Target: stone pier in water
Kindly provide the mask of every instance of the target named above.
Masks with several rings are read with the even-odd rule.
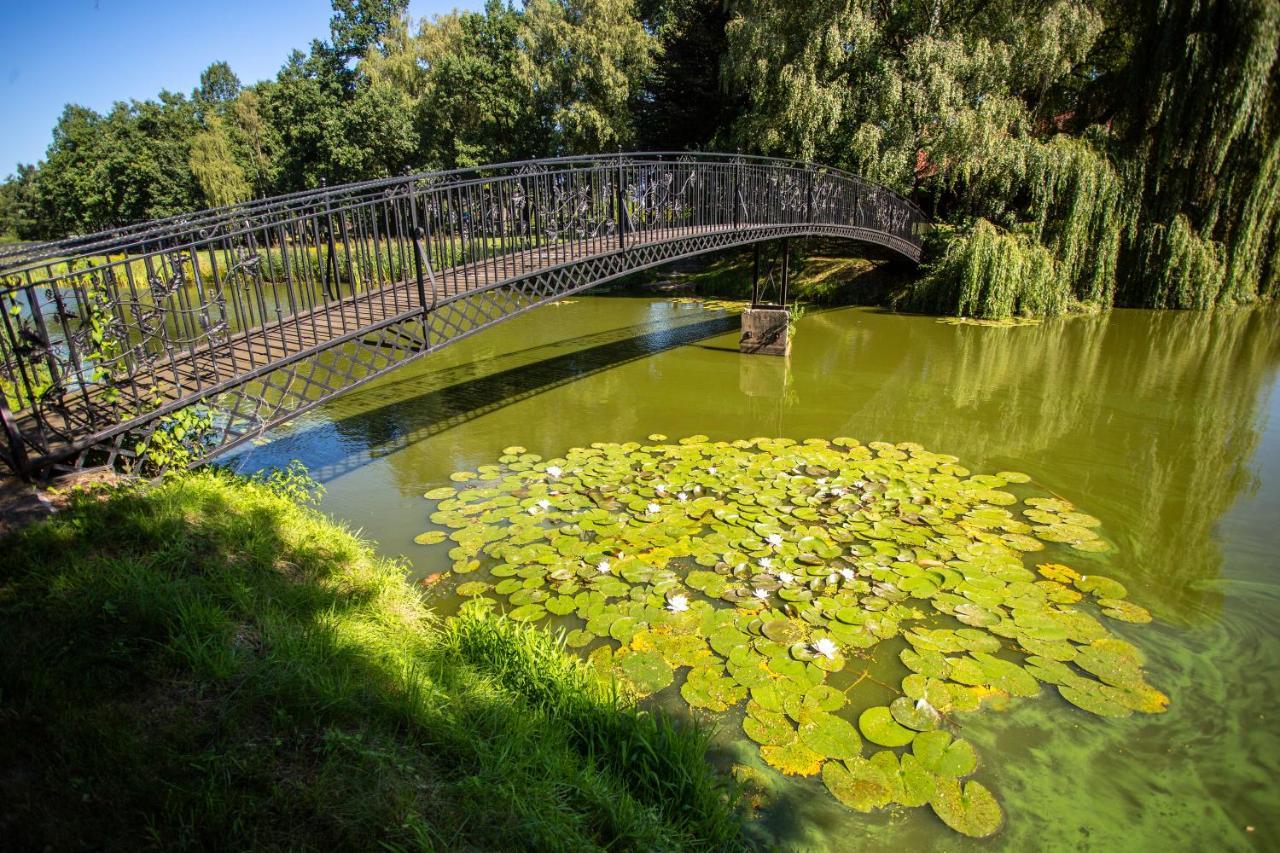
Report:
[[[789,355],[790,343],[788,332],[789,312],[784,308],[749,308],[743,312],[741,324],[740,351],[746,354],[758,354],[784,356]]]

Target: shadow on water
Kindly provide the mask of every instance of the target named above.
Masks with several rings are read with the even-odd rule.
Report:
[[[373,387],[362,392],[363,399],[377,401],[375,408],[305,427],[266,446],[235,457],[232,466],[260,469],[285,466],[294,458],[302,461],[315,479],[324,484],[374,461],[476,419],[589,376],[666,351],[735,330],[740,322],[736,315],[672,326],[669,320],[593,334],[506,354],[507,359],[572,347],[571,351],[479,376],[475,373],[492,367],[492,360],[482,364],[470,363]],[[617,334],[638,328],[653,330],[616,340]]]
[[[1050,492],[1099,517],[1116,550],[1106,555],[1070,555],[1075,567],[1115,577],[1157,618],[1151,626],[1114,626],[1145,653],[1153,681],[1172,698],[1169,713],[1152,719],[1093,720],[1075,711],[1053,693],[965,721],[965,735],[986,759],[977,777],[998,794],[1009,820],[998,839],[980,843],[945,834],[928,809],[857,815],[838,805],[815,779],[778,779],[757,826],[769,849],[1149,849],[1175,837],[1182,848],[1245,849],[1252,838],[1280,838],[1280,824],[1271,805],[1280,768],[1280,735],[1270,721],[1276,688],[1280,583],[1275,572],[1280,492],[1280,400],[1274,392],[1280,367],[1280,308],[1202,313],[1118,311],[1015,328],[960,326],[868,309],[819,310],[802,317],[790,359],[738,358],[727,334],[737,323],[655,299],[594,300],[503,327],[334,401],[244,462],[260,468],[298,456],[326,481],[357,472],[333,485],[326,508],[370,529],[386,550],[396,553],[424,529],[422,491],[448,482],[449,473],[492,461],[495,448],[524,443],[545,456],[596,441],[634,441],[654,432],[729,440],[757,435],[834,436],[917,442],[934,451],[953,453],[975,471],[1026,470],[1038,491]],[[721,765],[752,764],[757,751],[733,749],[741,726],[726,714],[712,759]],[[448,567],[442,556],[422,547],[410,556],[419,575]],[[888,644],[876,652],[887,684],[905,674]],[[447,583],[438,585],[441,611],[453,600]]]

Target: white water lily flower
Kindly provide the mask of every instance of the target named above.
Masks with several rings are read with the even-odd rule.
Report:
[[[777,577],[782,583],[787,584],[791,583],[794,579],[794,575],[788,572],[783,571],[778,573]]]
[[[682,595],[674,595],[668,602],[667,608],[671,611],[677,613],[686,612],[689,608],[688,600],[686,596]]]
[[[540,507],[536,504],[528,507],[528,513],[532,515],[536,515],[540,511]]]
[[[542,499],[537,502],[537,504],[540,508],[545,510],[551,507],[551,503],[548,499]]]
[[[854,488],[861,490],[865,488],[867,484],[862,480],[857,480],[852,484]]]
[[[827,576],[826,581],[829,583],[833,583],[837,580],[838,576],[834,571]]]
[[[714,466],[710,466],[707,470],[709,474],[714,475],[717,473],[717,468]]]
[[[767,569],[771,568],[772,564],[772,559],[767,557],[761,557],[758,562],[761,568]]]
[[[547,474],[554,479],[559,478],[563,472],[561,468],[554,465],[550,465],[545,468]]]
[[[766,536],[766,541],[772,546],[776,548],[781,546],[784,540],[781,534],[773,533]]]
[[[767,599],[769,596],[769,591],[761,588],[757,588],[753,590],[753,595],[758,599]]]
[[[612,567],[608,560],[601,560],[596,567],[597,571],[602,574],[607,574],[611,573]]]
[[[837,487],[833,487],[830,491],[831,494],[835,496],[843,496],[846,490],[842,487],[838,486]]]
[[[654,486],[656,493],[660,494],[665,494],[667,487],[663,484],[658,484]]]
[[[679,492],[677,495],[677,500],[680,502],[687,502],[689,496],[684,492]]]
[[[694,493],[701,493],[702,489],[700,485],[694,484],[693,489]]]
[[[651,514],[655,514],[659,512],[661,508],[658,504],[654,503],[649,503],[647,506],[647,513]]]
[[[855,573],[852,569],[848,568],[843,568],[839,570],[839,574],[847,581],[851,581],[855,579]]]
[[[829,660],[833,659],[838,651],[838,647],[834,641],[829,638],[824,637],[819,639],[812,644],[812,648],[815,653],[823,656]]]

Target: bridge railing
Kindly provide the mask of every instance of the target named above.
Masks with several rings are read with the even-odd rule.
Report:
[[[9,441],[8,463],[19,467],[26,455],[66,452],[136,421],[148,420],[386,321],[547,268],[654,242],[729,229],[870,235],[918,260],[925,217],[916,206],[885,189],[846,172],[811,164],[757,157],[670,153],[557,158],[394,178],[308,191],[31,246],[0,255],[0,416]]]

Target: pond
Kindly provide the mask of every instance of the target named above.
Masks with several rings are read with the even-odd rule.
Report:
[[[1083,712],[1052,688],[950,721],[980,756],[975,778],[992,791],[1005,814],[999,833],[978,841],[951,832],[928,807],[856,813],[829,796],[820,777],[783,777],[768,769],[742,731],[742,705],[718,718],[717,759],[762,769],[771,788],[751,831],[762,844],[789,849],[1255,849],[1280,844],[1280,725],[1274,703],[1280,692],[1280,575],[1275,554],[1280,550],[1280,313],[1273,309],[1205,314],[1121,310],[1006,329],[964,325],[864,308],[813,309],[801,318],[789,359],[738,355],[735,315],[660,298],[590,296],[539,309],[400,370],[307,414],[235,459],[245,471],[301,460],[328,489],[321,508],[375,539],[385,553],[407,557],[419,578],[450,569],[449,544],[415,545],[437,506],[424,492],[459,485],[449,475],[496,463],[506,447],[519,446],[549,459],[596,442],[646,442],[649,434],[728,441],[764,436],[915,443],[935,453],[952,455],[974,473],[1025,472],[1035,493],[1052,495],[1097,518],[1112,550],[1088,556],[1088,570],[1120,581],[1132,602],[1152,613],[1150,625],[1105,620],[1108,631],[1142,650],[1147,680],[1169,698],[1166,713],[1110,719]],[[875,648],[874,670],[886,679],[911,674],[897,661],[901,643]],[[433,590],[444,613],[461,604],[452,590],[472,576],[448,577]],[[852,691],[845,715],[888,701]],[[678,683],[650,700],[683,713]],[[1049,559],[1029,552],[1028,569]]]

